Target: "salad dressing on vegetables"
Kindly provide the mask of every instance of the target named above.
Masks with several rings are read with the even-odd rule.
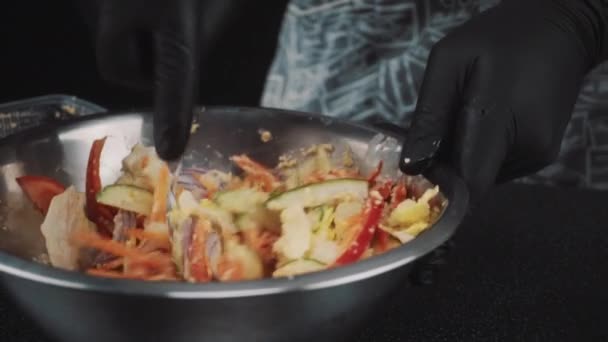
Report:
[[[300,157],[281,156],[275,168],[263,165],[246,155],[233,155],[230,160],[240,169],[237,175],[224,170],[188,169],[177,177],[170,173],[167,164],[158,158],[153,148],[137,144],[123,160],[121,176],[113,183],[102,186],[99,176],[99,161],[105,138],[93,142],[89,158],[85,193],[79,193],[72,187],[67,188],[45,177],[27,176],[18,179],[18,183],[45,218],[41,228],[46,240],[47,251],[53,266],[73,270],[80,270],[96,276],[154,281],[220,282],[250,280],[268,277],[288,277],[345,265],[383,253],[407,243],[430,227],[438,217],[442,204],[437,205],[438,186],[430,189],[415,197],[407,178],[387,179],[381,175],[382,162],[371,174],[361,174],[353,157],[348,150],[336,157],[333,146],[326,144],[315,145],[300,151]],[[175,194],[175,202],[170,208],[169,193]]]

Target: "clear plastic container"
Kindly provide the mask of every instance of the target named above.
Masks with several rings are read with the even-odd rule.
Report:
[[[53,122],[59,120],[66,120],[74,117],[105,112],[108,110],[100,106],[70,95],[56,94],[36,97],[0,104],[0,138],[16,133],[25,129]]]

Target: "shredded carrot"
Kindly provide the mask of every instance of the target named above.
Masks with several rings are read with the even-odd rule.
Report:
[[[331,177],[327,177],[332,175],[328,174],[324,174],[320,172],[315,172],[310,175],[304,180],[304,184],[309,184],[323,181]]]
[[[194,173],[196,174],[193,174],[194,179],[197,180],[198,183],[203,186],[208,193],[214,193],[218,191],[219,190],[217,184],[216,184],[202,174]]]
[[[131,278],[131,276],[130,276],[118,271],[105,270],[103,269],[91,268],[86,271],[86,273],[90,275],[104,277],[108,278],[127,279]]]
[[[332,179],[349,178],[360,178],[361,176],[357,170],[343,169],[333,169],[326,173],[318,171],[311,174],[307,176],[304,180],[303,185],[316,183]]]
[[[221,281],[236,281],[244,279],[244,266],[239,262],[223,255],[218,265],[218,276]]]
[[[361,178],[361,176],[357,170],[345,169],[334,169],[329,172],[329,174],[335,177],[340,178]]]
[[[145,280],[150,281],[176,281],[180,280],[180,278],[174,275],[166,274],[157,274],[159,275],[150,276],[145,279]]]
[[[255,181],[250,177],[245,177],[241,183],[240,188],[251,188],[255,187]]]
[[[174,190],[176,198],[179,198],[182,193],[185,189],[181,184],[177,184]]]
[[[146,268],[151,268],[156,270],[160,270],[170,268],[172,265],[172,260],[170,256],[166,255],[161,255],[154,253],[150,253],[138,258],[134,259],[130,261],[129,266],[131,267],[142,266]]]
[[[232,177],[226,188],[228,189],[226,190],[232,190],[239,189],[242,185],[243,182],[242,181],[239,177]]]
[[[144,272],[138,272],[141,274],[133,273],[124,273],[117,271],[113,271],[91,268],[85,272],[90,275],[109,278],[120,279],[147,280],[145,281],[160,281],[179,280],[179,278],[172,274],[159,274],[149,275]]]
[[[349,226],[355,225],[361,223],[363,219],[364,215],[363,213],[359,213],[349,217],[345,220],[345,224]]]
[[[117,241],[103,238],[94,233],[80,233],[74,237],[75,242],[83,246],[89,247],[121,257],[128,259],[129,266],[134,265],[141,265],[148,268],[161,269],[172,268],[172,262],[171,257],[167,254],[161,253],[157,251],[146,253],[137,248],[132,247],[128,247]]]
[[[148,166],[149,162],[149,156],[144,156],[141,160],[141,164],[140,164],[142,169],[144,169]]]
[[[208,233],[211,229],[211,223],[206,220],[197,220],[195,225],[191,244],[189,250],[187,251],[189,260],[190,260],[189,280],[197,282],[207,282],[212,279],[212,275],[206,251],[206,242]]]
[[[152,210],[149,216],[149,221],[154,222],[162,223],[166,222],[167,202],[167,198],[169,194],[169,186],[170,188],[169,179],[170,173],[168,168],[165,164],[159,171],[159,177],[158,182],[155,187],[153,197],[153,203]]]
[[[259,230],[251,229],[243,232],[245,243],[255,251],[260,257],[265,264],[271,263],[275,261],[275,255],[272,248],[274,244],[279,237],[277,233],[272,232],[265,230],[261,231]]]
[[[115,269],[124,265],[124,259],[122,258],[118,258],[111,261],[97,265],[98,270],[99,269],[110,270]]]
[[[146,240],[150,241],[154,243],[155,247],[162,249],[169,250],[171,247],[169,236],[165,234],[154,232],[147,231],[139,229],[128,229],[126,232],[129,237],[138,239],[139,240]]]
[[[279,185],[279,181],[275,175],[272,172],[262,165],[254,161],[245,155],[232,156],[230,159],[248,174],[255,176],[258,178],[263,185],[263,189],[266,191],[271,191]]]
[[[81,246],[92,248],[117,256],[135,258],[143,256],[136,248],[130,248],[117,241],[101,237],[101,236],[95,233],[78,232],[73,237],[73,242]]]
[[[248,188],[253,188],[258,189],[264,191],[272,191],[276,187],[274,183],[266,177],[261,175],[253,174],[248,174],[245,178],[244,184],[246,184]]]

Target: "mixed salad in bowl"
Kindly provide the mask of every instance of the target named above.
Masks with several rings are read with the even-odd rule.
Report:
[[[363,173],[348,150],[338,156],[332,144],[315,145],[291,155],[282,156],[275,167],[265,166],[246,155],[235,155],[230,158],[239,171],[193,168],[171,172],[168,165],[158,157],[152,147],[136,144],[122,162],[121,176],[111,184],[102,185],[99,170],[101,155],[105,142],[103,137],[92,144],[88,161],[85,192],[78,192],[74,186],[66,187],[55,180],[42,176],[30,175],[19,177],[17,181],[28,198],[44,216],[41,228],[50,262],[55,267],[88,273],[96,276],[154,281],[223,282],[259,279],[267,277],[286,277],[338,267],[380,254],[407,243],[429,228],[438,218],[446,204],[436,186],[423,191],[414,185],[411,177],[388,178],[382,174],[382,162],[369,174]]]

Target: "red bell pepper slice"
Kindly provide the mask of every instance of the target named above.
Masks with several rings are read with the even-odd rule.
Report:
[[[391,194],[393,187],[393,183],[392,181],[388,181],[384,183],[375,187],[374,189],[380,194],[383,200],[384,200],[388,199],[391,195]]]
[[[375,238],[375,249],[376,247],[380,253],[388,249],[389,235],[387,232],[381,229],[376,229]],[[383,184],[376,187],[376,189],[385,201],[392,195],[390,194],[395,194],[399,185],[397,187],[393,187],[393,181],[388,181]]]
[[[397,184],[397,185],[393,190],[392,198],[391,203],[391,208],[395,208],[402,202],[407,198],[407,189],[405,184],[406,183],[402,181]]]
[[[384,205],[384,201],[382,199],[374,198],[374,196],[370,196],[367,207],[367,212],[365,222],[349,247],[338,257],[333,266],[341,266],[355,262],[360,259],[371,243],[381,219]]]
[[[21,177],[16,178],[16,181],[22,189],[27,197],[42,214],[46,216],[51,202],[54,197],[64,192],[65,188],[62,184],[51,178],[43,176],[26,175]]]
[[[379,252],[383,252],[387,250],[388,249],[389,235],[387,232],[381,229],[376,229],[376,240],[375,247],[378,253]]]
[[[100,158],[106,139],[105,137],[94,141],[91,147],[87,166],[86,177],[86,213],[88,218],[97,225],[98,231],[102,234],[111,236],[113,229],[113,219],[116,213],[114,209],[103,205],[99,204],[96,199],[97,194],[101,191],[102,186],[100,176]]]

